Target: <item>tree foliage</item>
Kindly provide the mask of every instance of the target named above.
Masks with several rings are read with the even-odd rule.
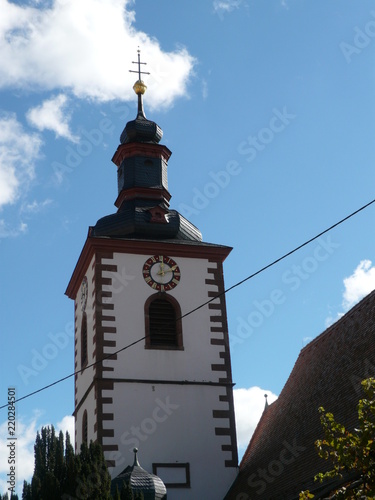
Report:
[[[110,476],[108,472],[101,447],[98,443],[91,442],[88,447],[86,443],[82,444],[80,453],[76,455],[70,441],[70,436],[66,432],[65,443],[62,431],[57,437],[53,426],[51,427],[44,427],[37,434],[34,449],[34,472],[31,483],[24,482],[22,500],[50,500],[56,498],[61,498],[65,500],[74,500],[78,499],[93,500],[101,499],[106,500],[111,499],[110,492]]]
[[[130,485],[124,482],[120,492],[118,488],[114,497],[111,496],[111,478],[104,457],[101,446],[91,441],[89,446],[85,443],[81,444],[80,454],[75,454],[68,431],[64,437],[62,432],[57,436],[54,427],[42,427],[41,431],[37,433],[34,449],[34,473],[30,483],[24,481],[23,485],[22,500],[51,500],[55,499],[70,500],[143,500],[143,493],[133,491]],[[9,498],[8,493],[0,496],[0,500],[18,500],[18,496],[14,494]]]
[[[315,480],[322,482],[326,479],[343,479],[344,484],[330,493],[330,498],[338,499],[356,499],[360,498],[375,499],[375,378],[370,378],[362,381],[362,386],[365,396],[358,404],[358,428],[351,432],[335,420],[333,414],[325,411],[324,408],[319,408],[324,435],[324,438],[316,441],[315,445],[319,456],[332,462],[333,466],[328,472],[316,474]],[[300,493],[300,500],[307,500],[315,497],[308,490]]]

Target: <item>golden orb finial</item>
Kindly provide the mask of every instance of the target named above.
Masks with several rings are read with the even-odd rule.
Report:
[[[143,95],[147,89],[147,87],[143,81],[141,80],[137,80],[134,85],[133,88],[134,92],[138,95]]]

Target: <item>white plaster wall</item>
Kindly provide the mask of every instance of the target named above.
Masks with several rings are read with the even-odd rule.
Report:
[[[87,320],[88,365],[90,365],[94,360],[93,356],[94,346],[93,342],[94,330],[93,331],[95,308],[93,295],[94,285],[92,281],[94,276],[94,271],[92,267],[94,260],[94,256],[86,272],[88,284],[88,296],[86,308]],[[77,306],[76,310],[75,323],[77,343],[76,345],[77,351],[77,370],[81,370],[81,331],[82,315],[80,299],[81,295],[81,286],[77,292],[77,296],[75,302]],[[79,402],[87,390],[93,379],[94,373],[94,367],[91,367],[78,374],[78,378],[76,383],[77,391],[77,401]]]
[[[105,438],[104,444],[119,444],[119,452],[106,453],[106,459],[116,459],[116,468],[111,470],[112,477],[116,476],[127,466],[133,463],[133,449],[135,445],[139,450],[138,457],[142,467],[152,473],[152,463],[190,463],[191,488],[168,488],[168,500],[196,499],[215,500],[222,499],[235,478],[237,471],[236,467],[226,468],[224,462],[231,459],[231,453],[221,451],[222,444],[230,444],[229,436],[215,436],[215,427],[228,427],[228,419],[213,419],[212,409],[227,410],[228,402],[219,402],[219,395],[225,395],[224,387],[215,387],[182,385],[125,383],[116,383],[114,391],[104,391],[103,397],[109,396],[114,398],[114,405],[104,405],[104,411],[114,411],[115,422],[105,422],[106,428],[115,428],[115,438]]]
[[[218,315],[221,311],[209,309],[205,306],[182,320],[183,341],[184,351],[145,349],[143,341],[118,355],[118,361],[108,360],[103,364],[116,368],[114,372],[106,374],[107,377],[142,379],[154,378],[167,380],[176,379],[181,380],[216,381],[223,376],[223,372],[213,372],[210,364],[220,364],[224,362],[219,355],[224,347],[211,345],[209,340],[213,337],[222,338],[222,334],[211,334],[210,329],[210,316]],[[104,286],[104,290],[112,292],[112,297],[105,300],[114,304],[113,314],[116,318],[116,322],[104,322],[103,326],[116,326],[117,334],[105,334],[105,340],[117,340],[116,350],[125,346],[145,336],[144,305],[149,296],[156,293],[144,280],[142,273],[143,264],[150,255],[136,255],[115,253],[113,260],[103,260],[103,263],[115,264],[119,267],[117,273],[106,271],[102,275],[112,279],[112,286]],[[209,299],[208,291],[218,291],[215,286],[205,284],[205,280],[214,278],[212,274],[207,272],[207,267],[212,268],[217,265],[204,259],[173,257],[173,254],[167,254],[179,264],[181,275],[180,283],[173,290],[166,292],[176,298],[180,305],[182,316]],[[113,352],[113,348],[106,348],[105,353]]]

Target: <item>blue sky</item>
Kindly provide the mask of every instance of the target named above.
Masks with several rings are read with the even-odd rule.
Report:
[[[110,162],[126,120],[135,118],[136,100],[132,88],[136,75],[129,73],[139,45],[151,75],[144,79],[149,88],[145,96],[145,114],[159,124],[164,132],[162,142],[174,152],[169,162],[169,184],[172,205],[202,230],[204,240],[234,247],[225,264],[225,282],[228,288],[375,198],[375,9],[372,1],[243,0],[177,1],[80,0],[0,1],[0,47],[2,62],[0,69],[0,194],[1,306],[3,355],[0,390],[2,404],[6,403],[8,386],[15,386],[19,398],[73,372],[73,303],[63,295],[89,229],[101,216],[115,212],[116,167]],[[232,342],[232,361],[241,454],[259,418],[267,391],[270,402],[280,393],[302,347],[375,287],[374,246],[374,205],[227,295],[229,329]],[[23,436],[19,444],[19,480],[30,476],[33,465],[32,447],[37,428],[46,423],[70,429],[74,401],[72,378],[17,404],[19,429]],[[7,412],[1,411],[0,487],[4,489],[7,468],[5,442]]]

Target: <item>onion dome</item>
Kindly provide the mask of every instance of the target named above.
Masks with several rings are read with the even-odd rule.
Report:
[[[139,112],[135,120],[129,121],[126,125],[120,137],[120,143],[125,144],[133,142],[150,143],[157,144],[161,140],[163,133],[160,127],[156,123],[152,121],[147,119],[144,114]]]
[[[134,447],[134,462],[132,466],[126,467],[122,473],[112,480],[111,485],[111,490],[112,494],[115,494],[117,487],[120,493],[124,482],[131,487],[133,494],[142,493],[144,500],[167,500],[167,490],[162,480],[157,476],[149,473],[139,465],[137,455],[138,449]]]

